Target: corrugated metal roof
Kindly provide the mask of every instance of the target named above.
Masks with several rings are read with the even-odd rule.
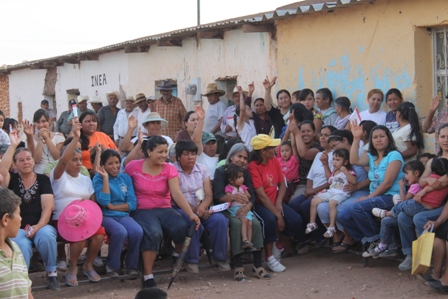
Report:
[[[123,49],[128,46],[149,45],[155,45],[159,41],[163,40],[188,38],[199,32],[206,32],[212,30],[222,30],[226,29],[237,28],[245,24],[261,24],[274,23],[275,20],[296,16],[302,14],[307,14],[337,9],[345,6],[367,3],[372,3],[376,0],[353,0],[321,1],[324,3],[316,3],[316,0],[306,0],[308,1],[297,2],[284,6],[272,11],[230,19],[202,25],[190,27],[169,32],[140,38],[106,46],[104,47],[77,52],[49,58],[31,61],[13,65],[9,65],[0,69],[0,73],[6,73],[10,71],[29,67],[38,66],[43,63],[50,63],[54,62],[59,63],[59,59],[76,59],[80,56],[87,55],[98,55],[104,53]]]

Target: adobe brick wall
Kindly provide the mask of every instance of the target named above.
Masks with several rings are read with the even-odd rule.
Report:
[[[2,75],[4,74],[0,75],[0,110],[4,113],[6,117],[9,117],[10,110],[9,95],[9,75]]]

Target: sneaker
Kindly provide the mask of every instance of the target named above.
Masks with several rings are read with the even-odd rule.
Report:
[[[406,271],[411,269],[412,267],[412,255],[407,255],[402,263],[400,263],[399,268],[402,271]]]
[[[438,279],[434,279],[431,275],[422,274],[418,274],[417,277],[417,279],[425,284],[427,283],[425,282],[433,282],[438,281]]]
[[[61,271],[65,271],[63,272],[67,271],[67,262],[64,260],[60,261],[58,261],[57,264],[57,270]]]
[[[185,268],[187,272],[195,274],[199,274],[199,269],[197,264],[187,263],[185,263]]]
[[[393,197],[393,201],[394,205],[396,205],[402,201],[399,194],[395,194]]]
[[[273,255],[276,260],[280,262],[282,253],[284,250],[284,248],[280,249],[276,246],[276,242],[274,242],[273,247]]]
[[[214,258],[212,258],[212,262],[213,264],[217,264],[218,265],[218,269],[221,271],[229,271],[231,270],[230,265],[226,262],[228,261],[224,261],[218,260]]]
[[[377,208],[373,208],[372,210],[372,214],[376,217],[380,218],[384,218],[386,214],[387,211],[383,209]]]
[[[367,258],[372,256],[372,252],[373,252],[375,248],[378,244],[377,242],[372,242],[366,251],[362,253],[362,257],[365,258]]]
[[[251,241],[245,240],[243,241],[242,242],[242,248],[244,249],[251,248],[253,247],[253,243],[249,242]]]
[[[51,290],[59,291],[60,289],[60,285],[59,280],[57,276],[57,275],[55,276],[47,276],[48,282],[49,280],[49,284],[48,288]]]
[[[102,267],[104,265],[102,260],[100,256],[97,256],[94,261],[93,264],[94,266],[98,267]]]
[[[380,257],[380,254],[386,251],[386,249],[382,249],[384,250],[379,249],[379,245],[377,246],[372,250],[371,255],[372,258],[376,259]]]
[[[107,273],[108,277],[115,278],[119,276],[119,274],[115,271],[111,270],[113,271],[107,271]]]
[[[152,278],[150,279],[148,279],[143,282],[143,288],[148,288],[157,287],[155,280]]]
[[[286,270],[286,267],[281,264],[278,260],[276,260],[274,256],[271,256],[267,259],[266,264],[267,268],[273,272],[282,272]]]
[[[382,258],[394,257],[398,256],[398,250],[396,249],[388,249],[384,251],[385,252],[380,253],[379,257]]]
[[[126,269],[125,272],[127,275],[138,275],[138,271],[135,269]]]

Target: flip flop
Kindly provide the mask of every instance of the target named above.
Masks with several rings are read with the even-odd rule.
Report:
[[[92,282],[99,282],[101,280],[101,276],[94,270],[88,270],[90,271],[83,270],[83,273],[86,277],[87,275],[88,280]]]
[[[66,273],[65,275],[66,285],[71,286],[78,286],[77,274],[76,276],[76,274],[72,274]]]

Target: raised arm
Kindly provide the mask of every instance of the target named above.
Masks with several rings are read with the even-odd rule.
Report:
[[[23,130],[26,136],[26,138],[27,146],[31,153],[34,158],[34,156],[35,148],[33,135],[34,129],[33,124],[30,122],[26,120],[25,119],[22,123]],[[36,160],[35,163],[37,163]]]
[[[368,166],[369,162],[369,158],[368,155],[361,155],[361,157],[360,157],[358,152],[361,138],[363,133],[362,126],[358,125],[356,121],[352,121],[351,126],[351,130],[354,138],[350,151],[350,163],[353,165],[364,166]]]
[[[193,142],[197,145],[198,149],[197,155],[201,155],[203,151],[202,138],[203,127],[204,127],[205,112],[203,108],[199,106],[195,106],[195,112],[198,116],[198,123],[194,131],[192,138]]]
[[[123,139],[123,141],[120,147],[120,150],[124,152],[128,152],[132,150],[134,146],[131,141],[132,135],[134,130],[137,125],[139,125],[137,120],[135,116],[133,115],[131,115],[128,119],[128,129]]]
[[[239,93],[240,97],[240,106],[239,104],[240,110],[239,108],[240,112],[238,119],[237,125],[238,127],[238,131],[239,131],[243,130],[244,126],[245,118],[246,120],[245,113],[245,105],[244,96],[244,92],[241,86],[237,86],[237,89]]]
[[[141,151],[141,149],[143,141],[143,133],[141,132],[141,128],[139,125],[138,130],[138,135],[137,133],[138,138],[138,142],[137,143],[129,154],[125,157],[125,161],[123,163],[123,167],[127,167],[125,166],[130,162],[134,160],[138,157],[139,151]]]
[[[53,180],[57,180],[62,176],[65,171],[68,164],[76,148],[80,138],[81,130],[81,125],[77,117],[75,117],[72,122],[72,128],[73,138],[72,140],[67,146],[53,171]]]
[[[10,180],[10,177],[9,170],[12,164],[13,160],[13,156],[15,151],[17,147],[20,143],[21,142],[19,132],[16,130],[12,130],[9,135],[10,140],[10,144],[7,150],[0,161],[0,174],[3,178],[1,185],[2,188],[7,188],[9,184]]]
[[[441,100],[440,96],[438,94],[437,96],[433,98],[431,102],[430,107],[428,114],[423,123],[422,130],[425,133],[432,133],[434,132],[429,130],[432,126],[433,119]]]
[[[267,75],[266,78],[263,82],[263,85],[265,89],[264,104],[267,111],[269,111],[271,110],[273,101],[271,96],[271,92],[272,86],[274,86],[276,82],[277,77],[273,77],[270,81]]]

